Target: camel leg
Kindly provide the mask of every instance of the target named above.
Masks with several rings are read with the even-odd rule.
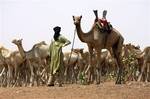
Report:
[[[146,62],[144,61],[141,72],[139,76],[137,81],[140,82],[143,74],[146,67]]]
[[[98,49],[97,52],[98,50],[97,55],[96,61],[97,59],[96,66],[96,84],[100,84],[100,83],[102,72],[101,58],[101,50]]]
[[[65,84],[67,81],[68,67],[69,65],[65,64],[64,75],[65,79],[64,77]]]
[[[2,84],[3,82],[2,83],[3,79],[3,73],[5,72],[5,68],[4,66],[0,74],[0,84],[2,88]]]
[[[150,63],[148,63],[148,69],[149,67],[148,76],[148,82],[150,82]]]
[[[72,71],[73,75],[72,73],[73,83],[77,83],[77,76],[78,68],[78,64],[76,62],[73,68],[72,67]]]
[[[116,84],[120,84],[123,82],[120,82],[124,79],[122,79],[123,73],[123,64],[121,60],[122,60],[121,54],[122,50],[122,47],[124,39],[121,37],[117,40],[119,41],[113,46],[113,50],[112,48],[115,58],[116,58],[119,69],[119,71],[117,77]]]
[[[120,59],[117,58],[119,57],[116,57],[118,66],[120,66],[118,68],[119,70],[117,75],[116,84],[121,84],[121,77],[122,73],[121,75],[122,71],[122,67],[120,63]]]
[[[149,68],[150,70],[149,63],[146,64],[147,69],[146,76],[146,82],[150,81],[149,80],[149,72],[150,72]]]
[[[92,71],[92,66],[91,68],[92,64],[92,60],[93,48],[89,45],[88,44],[89,54],[89,64],[85,72],[86,75],[88,75],[87,80],[87,81],[89,84],[91,80],[91,76],[92,74],[91,75]]]
[[[45,66],[44,60],[43,60],[40,58],[38,58],[38,64],[40,65],[37,65],[37,70],[35,71],[37,75],[35,76],[37,76],[36,80],[37,82],[37,86],[41,85],[40,84],[41,78],[42,78],[40,74],[43,69]]]
[[[14,80],[15,82],[13,86],[15,86],[20,82],[18,81],[19,79],[18,75],[19,77],[18,72],[19,74],[18,67],[18,66],[15,62],[14,65],[14,72],[15,72],[14,76]]]
[[[33,66],[32,66],[30,61],[28,59],[27,62],[28,66],[29,64],[30,70],[30,74],[31,72],[30,77],[30,86],[29,84],[30,87],[33,86],[34,81],[34,77]]]
[[[7,77],[8,77],[7,81],[7,85],[9,88],[11,83],[13,76],[12,70],[13,71],[11,66],[9,64],[8,69]]]
[[[34,76],[36,81],[36,85],[39,86],[40,84],[40,80],[39,82],[40,78],[40,63],[36,64],[38,63],[36,63],[33,65],[35,69],[34,72]]]
[[[0,78],[2,76],[5,70],[5,68],[4,66],[0,74]]]

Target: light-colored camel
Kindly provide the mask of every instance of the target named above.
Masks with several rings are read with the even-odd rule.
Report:
[[[8,50],[2,46],[0,46],[0,73],[1,71],[0,76],[0,85],[3,86],[7,83],[3,81],[6,81],[8,69],[8,67],[6,63],[5,58],[7,56],[5,52],[7,51],[8,53]]]
[[[5,48],[6,47],[1,47],[0,50],[2,53],[3,62],[4,62],[7,67],[6,66],[7,69],[5,70],[9,71],[7,73],[7,86],[8,86],[14,85],[15,87],[15,84],[17,81],[18,72],[20,71],[19,68],[19,67],[23,62],[24,61],[19,52],[17,51],[11,51]]]
[[[145,82],[146,82],[150,81],[150,46],[149,46],[145,48],[141,54],[141,58],[142,56],[144,60],[141,72],[139,76],[138,81],[141,81],[142,76],[145,70],[146,72],[146,77]]]
[[[17,46],[22,57],[22,58],[26,60],[27,64],[28,66],[29,64],[30,72],[30,76],[31,74],[30,81],[30,86],[32,86],[34,82],[35,76],[39,77],[38,76],[37,73],[39,70],[40,66],[42,66],[42,59],[43,59],[45,58],[46,60],[46,56],[47,58],[49,54],[48,51],[48,47],[45,47],[46,46],[47,46],[45,42],[43,41],[34,45],[32,49],[29,51],[25,51],[23,48],[22,43],[22,39],[18,40],[15,39],[11,42],[14,43],[16,46],[17,44]],[[39,78],[36,79],[39,80]],[[44,46],[44,47],[40,47],[43,46]],[[35,70],[33,69],[36,68]],[[38,84],[38,81],[37,82]]]
[[[64,70],[65,81],[67,81],[68,83],[68,81],[72,83],[75,81],[76,83],[77,79],[78,73],[80,69],[79,70],[80,67],[79,66],[83,65],[82,58],[81,54],[79,52],[75,51],[77,49],[73,49],[71,54],[71,52],[66,52],[62,53],[64,54],[64,60],[65,72]]]
[[[87,51],[83,51],[83,49],[74,49],[74,52],[77,52],[81,54],[82,60],[82,64],[84,65],[79,65],[79,68],[80,72],[79,73],[85,74],[87,67],[88,69],[89,60],[89,56],[90,56],[88,52]],[[102,51],[101,54],[101,65],[104,65],[105,60],[107,56],[107,52],[106,51]],[[92,56],[92,66],[95,66],[96,64],[96,55],[95,50]]]
[[[99,29],[97,27],[95,23],[94,24],[92,28],[88,33],[84,33],[81,28],[81,20],[82,16],[76,16],[78,17],[73,16],[74,23],[76,28],[77,32],[79,38],[82,42],[87,43],[88,47],[88,48],[90,55],[89,61],[90,61],[87,71],[90,74],[88,75],[94,74],[90,71],[95,67],[92,67],[91,62],[92,64],[92,60],[93,48],[96,51],[97,55],[97,67],[96,65],[97,71],[98,79],[97,83],[100,83],[101,72],[102,68],[101,70],[102,67],[100,66],[101,62],[101,49],[105,48],[109,50],[114,56],[117,60],[117,61],[119,68],[118,76],[116,82],[116,84],[121,84],[121,80],[123,69],[121,61],[121,50],[124,40],[120,33],[115,29],[113,28],[112,32],[108,35],[107,33],[101,33]],[[89,75],[88,81],[90,82],[90,77]],[[107,40],[106,38],[107,36]]]
[[[101,61],[102,71],[103,75],[113,73],[115,74],[116,72],[117,66],[116,59],[113,58],[110,53],[107,49],[105,49],[101,51]],[[76,50],[80,53],[83,59],[82,60],[82,61],[84,65],[80,66],[80,71],[84,74],[87,67],[88,67],[89,61],[89,53],[87,51],[83,52],[83,49],[74,49]],[[96,54],[94,51],[92,59],[92,64],[93,66],[96,65]]]
[[[10,55],[10,57],[6,59],[8,67],[8,69],[10,73],[11,78],[15,80],[14,81],[13,83],[11,79],[10,78],[10,83],[14,84],[12,85],[15,86],[21,86],[21,81],[19,77],[20,72],[22,72],[21,67],[22,69],[22,65],[24,62],[24,60],[21,56],[19,52],[20,51],[13,51]]]

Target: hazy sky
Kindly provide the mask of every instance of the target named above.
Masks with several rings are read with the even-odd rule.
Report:
[[[46,43],[50,43],[53,36],[53,27],[57,25],[62,26],[62,34],[64,35],[72,42],[74,30],[75,27],[73,23],[72,15],[82,15],[82,19],[81,24],[83,31],[88,32],[92,25],[95,18],[93,11],[93,9],[97,9],[99,12],[99,17],[101,17],[104,9],[108,10],[107,18],[111,23],[123,36],[125,40],[125,43],[131,43],[136,45],[140,45],[143,49],[146,46],[150,45],[150,0],[0,0],[0,44],[10,49],[17,49],[15,45],[10,42],[15,38],[23,38],[23,47],[27,50],[31,49],[34,44],[44,40]],[[81,48],[85,47],[86,49],[86,44],[79,41],[77,34],[76,36],[74,48]],[[71,49],[71,45],[65,48],[67,49]]]

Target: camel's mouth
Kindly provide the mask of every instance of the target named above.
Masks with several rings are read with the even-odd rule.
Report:
[[[15,43],[15,40],[12,40],[12,43]]]
[[[73,23],[76,25],[76,22]]]
[[[79,22],[75,21],[74,22],[75,25],[79,24]]]

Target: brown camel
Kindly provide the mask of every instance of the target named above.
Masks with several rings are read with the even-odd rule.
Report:
[[[39,65],[42,65],[42,59],[47,57],[48,55],[48,47],[45,48],[47,49],[39,49],[42,45],[46,45],[46,43],[42,41],[42,42],[35,44],[31,50],[29,51],[24,51],[22,44],[22,39],[18,40],[15,39],[11,42],[14,43],[16,46],[17,44],[17,46],[22,57],[22,58],[26,60],[27,65],[29,65],[30,71],[30,86],[32,86],[36,75],[37,78],[38,76],[37,73],[40,67]],[[40,80],[38,78],[35,80]],[[34,69],[34,68],[36,68],[35,72]],[[37,82],[38,85],[38,81]]]
[[[146,82],[150,81],[150,46],[148,46],[148,48],[147,46],[141,54],[141,58],[142,56],[144,60],[141,72],[139,76],[138,81],[141,81],[142,76],[145,70],[146,70],[146,77],[145,82]]]
[[[76,27],[77,33],[77,34],[79,38],[82,42],[87,43],[89,52],[90,54],[89,61],[89,65],[87,71],[88,75],[91,75],[89,76],[88,77],[88,82],[90,82],[91,76],[92,75],[93,75],[92,71],[94,67],[91,65],[92,61],[93,48],[96,51],[97,55],[97,62],[96,71],[98,76],[97,81],[97,83],[100,83],[101,72],[102,68],[101,70],[102,67],[100,66],[101,62],[101,49],[105,48],[109,50],[113,56],[117,59],[117,61],[119,68],[118,76],[116,82],[116,84],[120,84],[122,83],[121,80],[123,69],[123,67],[121,61],[121,50],[124,40],[124,39],[118,31],[114,28],[113,29],[109,35],[106,33],[101,33],[99,29],[99,27],[98,29],[95,23],[94,24],[92,28],[88,33],[84,33],[81,28],[81,20],[82,16],[76,16],[78,17],[73,16],[74,23]],[[106,37],[107,35],[107,39],[105,39]]]
[[[136,81],[138,76],[138,74],[141,70],[142,64],[143,63],[140,57],[139,58],[139,54],[141,54],[141,52],[142,52],[138,46],[133,45],[130,43],[128,44],[124,44],[122,48],[122,53],[123,61],[122,59],[124,66],[124,68],[126,72],[126,80],[131,80]]]

